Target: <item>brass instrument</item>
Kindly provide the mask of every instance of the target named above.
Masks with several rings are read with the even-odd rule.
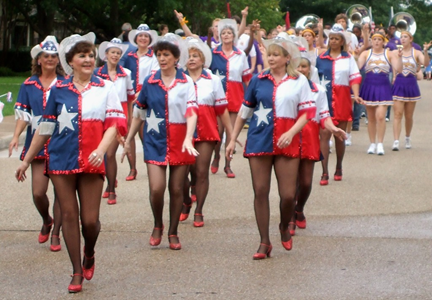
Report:
[[[319,21],[319,17],[317,15],[311,14],[309,14],[302,17],[296,22],[295,27],[295,28],[304,29],[316,26],[317,25]]]
[[[352,30],[354,24],[359,24],[361,25],[367,23],[371,23],[371,17],[368,8],[360,4],[355,4],[348,8],[347,12],[346,10],[346,14],[348,17],[348,22],[347,26],[348,30]]]
[[[401,34],[402,31],[406,31],[410,33],[413,37],[416,31],[416,22],[414,18],[411,14],[404,12],[398,12],[400,13],[396,13],[390,21],[388,26],[394,25],[396,28],[395,36],[399,38],[400,38]]]

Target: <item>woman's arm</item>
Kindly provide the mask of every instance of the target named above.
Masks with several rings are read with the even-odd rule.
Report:
[[[39,152],[43,147],[50,137],[50,135],[40,135],[39,132],[39,127],[35,132],[30,146],[21,164],[15,173],[15,177],[16,177],[18,181],[24,181],[26,178],[25,172],[34,158]]]
[[[133,116],[131,124],[129,130],[128,134],[124,143],[124,149],[121,158],[121,162],[123,162],[125,156],[129,153],[130,153],[130,144],[131,140],[135,138],[135,136],[139,129],[142,123],[144,122],[145,118],[140,117],[145,115],[146,111],[141,112],[140,113],[138,108],[134,108],[133,111]]]
[[[194,38],[199,38],[197,35],[193,34],[187,25],[186,25],[188,22],[181,12],[177,12],[175,9],[174,12],[177,18],[182,29],[183,30],[186,37],[191,36],[196,37]]]
[[[278,140],[277,145],[280,149],[287,147],[291,143],[292,139],[296,134],[300,132],[302,128],[308,123],[307,114],[302,114],[297,120],[295,124],[286,132],[282,134]]]
[[[9,158],[12,154],[13,149],[15,149],[15,151],[18,151],[19,137],[24,130],[28,124],[26,121],[20,120],[18,119],[16,123],[14,134],[12,139],[9,145]]]
[[[403,64],[402,61],[402,48],[400,49],[394,50],[392,51],[388,50],[390,55],[390,60],[393,71],[394,70],[393,72],[401,73],[402,71]]]
[[[182,147],[182,152],[183,152],[187,151],[190,155],[197,156],[199,155],[199,153],[194,147],[192,142],[193,140],[193,136],[196,128],[197,120],[197,116],[193,110],[190,115],[186,118],[187,124],[187,129],[185,138]]]
[[[242,118],[240,112],[237,116],[231,136],[229,143],[226,147],[226,157],[228,160],[232,160],[234,151],[235,149],[235,145],[239,135],[247,120],[247,117],[246,119]]]

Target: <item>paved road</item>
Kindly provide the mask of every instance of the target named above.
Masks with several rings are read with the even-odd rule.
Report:
[[[123,181],[128,171],[126,165],[120,165],[119,171],[118,204],[110,207],[103,202],[101,212],[102,230],[96,251],[96,273],[91,282],[85,282],[82,293],[73,296],[66,294],[71,268],[65,248],[58,253],[50,253],[48,245],[36,243],[41,221],[31,201],[30,182],[18,183],[13,179],[13,172],[19,163],[17,157],[7,158],[6,150],[0,151],[1,212],[3,216],[0,220],[0,278],[2,299],[127,299],[373,299],[432,299],[432,254],[431,171],[430,154],[432,150],[431,140],[432,82],[421,81],[423,99],[416,108],[411,150],[391,151],[392,129],[388,123],[384,156],[367,155],[368,141],[366,126],[362,120],[360,132],[353,132],[353,146],[347,148],[343,182],[330,181],[329,186],[319,187],[320,165],[316,166],[313,190],[305,211],[308,221],[308,229],[297,231],[292,251],[286,252],[279,243],[278,222],[278,196],[274,179],[271,194],[271,237],[274,247],[272,259],[257,261],[250,259],[260,244],[254,217],[250,172],[246,160],[238,153],[232,163],[237,179],[227,179],[222,172],[211,176],[211,186],[205,209],[205,228],[194,228],[190,219],[180,225],[179,234],[183,247],[181,251],[169,251],[166,233],[160,247],[153,249],[147,244],[152,228],[152,216],[148,200],[147,176],[144,163],[139,163],[137,180],[133,182]],[[330,163],[332,173],[334,166],[334,153]],[[169,222],[166,208],[164,220]]]

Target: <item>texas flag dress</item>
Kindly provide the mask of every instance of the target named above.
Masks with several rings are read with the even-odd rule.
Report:
[[[33,75],[25,80],[25,81],[21,86],[15,106],[15,119],[25,121],[30,125],[28,125],[25,143],[21,154],[20,159],[23,160],[30,146],[35,131],[37,130],[49,97],[51,89],[58,81],[64,80],[63,76],[59,75],[53,80],[48,88],[44,89],[37,75]],[[42,150],[38,153],[34,159],[45,159],[45,152],[47,143]]]
[[[187,128],[186,118],[190,116],[194,113],[198,116],[198,107],[196,99],[196,92],[193,80],[180,69],[178,69],[175,78],[168,88],[165,86],[162,80],[160,71],[150,75],[146,78],[134,109],[134,117],[138,117],[145,121],[143,135],[144,161],[147,163],[164,166],[169,165],[186,165],[195,163],[195,157],[186,151],[182,153],[182,146],[186,136]]]
[[[153,50],[149,48],[147,53],[139,58],[137,54],[138,49],[130,52],[125,55],[126,57],[124,67],[131,71],[131,75],[133,82],[133,87],[136,93],[140,92],[144,79],[153,72],[157,71],[159,69],[159,65],[155,54]]]
[[[304,126],[300,134],[301,138],[301,159],[316,161],[320,161],[320,139],[319,135],[320,127],[324,129],[324,123],[326,119],[330,117],[327,98],[326,89],[320,85],[318,85],[313,82],[309,80],[308,81],[315,103],[316,107],[316,113],[314,117]]]
[[[88,173],[105,174],[104,164],[98,167],[91,166],[87,160],[91,153],[97,148],[103,137],[104,131],[113,126],[117,127],[119,133],[126,132],[127,124],[114,84],[93,75],[88,85],[80,93],[73,83],[73,76],[56,84],[52,89],[39,129],[41,135],[52,135],[48,146],[47,163],[47,174],[65,174]]]
[[[128,105],[127,107],[128,102],[134,101],[135,97],[135,93],[131,76],[131,72],[130,70],[119,65],[117,65],[116,69],[116,77],[112,81],[108,73],[108,67],[106,63],[105,65],[95,70],[94,74],[100,77],[105,80],[111,81],[113,82],[119,97],[125,116],[127,117],[128,109]]]
[[[228,111],[235,113],[239,111],[243,101],[244,93],[243,83],[247,83],[251,78],[252,74],[248,64],[247,57],[243,51],[233,47],[233,51],[227,58],[222,49],[222,44],[212,50],[212,62],[209,69],[216,75],[220,77],[221,79],[228,103]]]
[[[354,84],[360,84],[362,79],[355,59],[348,53],[344,51],[336,58],[332,58],[330,55],[330,49],[318,57],[316,66],[318,70],[322,85],[326,88],[328,101],[329,110],[332,117],[335,121],[352,121],[352,113],[351,86]]]
[[[194,137],[194,142],[213,141],[220,141],[220,137],[218,131],[217,116],[223,114],[227,108],[227,102],[220,78],[210,72],[203,69],[202,73],[199,79],[195,82],[197,91],[197,101],[199,109],[198,112],[197,128]],[[185,73],[188,74],[187,70]]]
[[[316,112],[315,102],[307,80],[302,74],[298,78],[286,75],[277,85],[269,70],[267,70],[252,78],[247,90],[243,104],[240,113],[242,119],[252,118],[250,122],[244,153],[244,157],[249,157],[267,155],[281,155],[294,158],[300,157],[300,138],[299,134],[294,136],[291,143],[286,147],[281,149],[276,145],[281,135],[291,129],[301,115],[306,114],[308,120],[314,117]]]

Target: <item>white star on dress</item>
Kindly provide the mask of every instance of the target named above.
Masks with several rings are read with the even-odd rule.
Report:
[[[31,124],[32,132],[33,134],[36,131],[39,126],[39,123],[42,116],[40,115],[38,116],[32,116]]]
[[[72,124],[72,119],[73,119],[79,114],[77,113],[70,113],[68,112],[65,104],[64,103],[61,112],[60,116],[59,114],[57,121],[59,122],[59,134],[62,132],[65,127],[70,128],[68,129],[74,130],[74,128]]]
[[[160,133],[159,126],[160,123],[164,121],[164,118],[157,118],[153,109],[150,112],[150,116],[146,118],[147,124],[147,132],[149,132],[153,129],[154,130],[158,133]]]
[[[332,81],[325,79],[324,73],[321,78],[321,82],[320,80],[321,85],[326,89],[327,92],[327,84]]]
[[[258,120],[257,121],[257,126],[258,126],[263,122],[267,124],[269,124],[269,122],[267,118],[267,116],[272,109],[270,108],[264,108],[262,102],[260,102],[259,107],[259,109],[253,113],[257,116]]]
[[[215,75],[219,77],[221,81],[227,76],[225,76],[220,74],[219,69],[218,69],[215,74]]]

